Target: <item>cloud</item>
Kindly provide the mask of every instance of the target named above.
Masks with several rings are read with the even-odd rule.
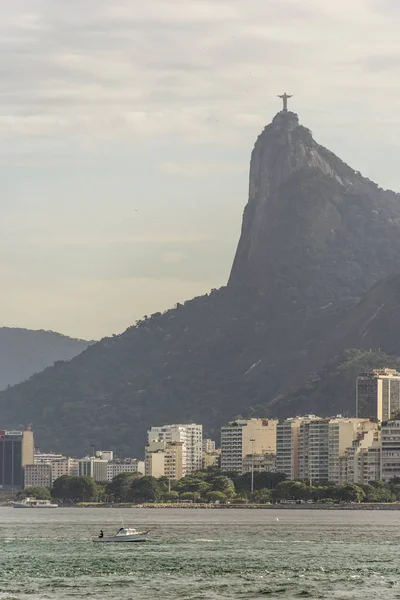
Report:
[[[174,252],[164,252],[161,256],[161,261],[166,264],[177,264],[181,263],[185,260],[185,256],[182,252],[178,252],[176,251]]]
[[[248,171],[248,165],[246,164],[217,162],[215,163],[188,163],[166,162],[160,165],[160,170],[169,175],[181,177],[199,177],[212,174],[220,174],[218,175],[237,173],[243,173]]]
[[[6,137],[12,131],[13,136],[93,136],[100,139],[123,135],[158,136],[174,132],[186,137],[197,136],[207,139],[228,125],[235,129],[241,124],[236,120],[238,110],[251,114],[262,100],[261,90],[269,69],[276,73],[278,69],[315,63],[316,57],[312,43],[314,27],[308,20],[319,15],[316,1],[279,0],[221,1],[217,3],[204,0],[152,0],[146,3],[119,0],[111,4],[105,0],[63,3],[52,0],[33,1],[24,0],[8,8],[8,14],[0,26],[0,49],[4,58],[0,69],[4,90],[0,100],[0,135]]]
[[[280,107],[277,93],[293,93],[292,107],[320,141],[384,187],[400,187],[397,164],[400,159],[400,79],[394,76],[400,66],[398,40],[400,5],[397,0],[148,0],[16,0],[4,4],[0,28],[0,265],[3,290],[0,306],[3,323],[55,328],[90,337],[117,330],[145,313],[226,282],[236,243],[247,194],[249,157],[256,137]]]

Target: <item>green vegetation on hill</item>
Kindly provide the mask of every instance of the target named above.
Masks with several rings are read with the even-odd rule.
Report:
[[[220,426],[229,420],[247,412],[253,404],[262,404],[279,393],[283,382],[289,383],[292,362],[304,360],[298,349],[304,347],[304,338],[314,328],[304,331],[304,324],[294,315],[285,320],[288,335],[281,337],[282,325],[269,314],[265,314],[264,299],[260,295],[252,297],[230,293],[225,288],[186,302],[163,314],[159,313],[143,319],[120,335],[104,339],[88,348],[79,356],[68,362],[59,363],[34,376],[30,380],[0,394],[0,412],[3,421],[10,429],[22,422],[31,423],[41,449],[58,449],[71,455],[81,455],[89,452],[91,443],[120,450],[127,455],[143,455],[146,428],[170,422],[197,422],[203,424],[208,435],[218,437]],[[336,312],[327,310],[322,319],[326,326],[334,317]]]
[[[381,352],[370,352],[353,349],[343,352],[332,360],[319,372],[310,376],[308,380],[304,385],[292,392],[276,398],[267,405],[269,411],[278,410],[288,415],[316,414],[320,416],[333,416],[339,414],[346,416],[355,416],[356,378],[358,374],[372,369],[385,367],[400,370],[400,358],[387,355]],[[257,409],[262,411],[262,406]]]

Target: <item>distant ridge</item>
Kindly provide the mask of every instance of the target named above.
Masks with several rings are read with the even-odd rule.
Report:
[[[64,335],[50,331],[38,330],[31,330],[20,328],[0,327],[0,389],[17,384],[29,378],[35,373],[39,372],[57,361],[64,360],[69,360],[84,350],[91,342],[79,339],[74,339]]]
[[[332,414],[340,405],[324,385],[309,384],[328,375],[328,382],[336,379],[334,356],[341,355],[337,368],[351,379],[357,366],[375,359],[344,350],[357,347],[396,354],[400,334],[397,316],[398,278],[377,282],[400,270],[400,195],[385,191],[315,141],[308,129],[300,125],[296,113],[279,112],[257,139],[251,158],[248,202],[245,209],[240,240],[227,286],[137,322],[122,334],[101,340],[68,362],[58,363],[0,395],[0,415],[12,427],[23,419],[31,423],[42,448],[56,448],[72,454],[89,452],[91,442],[141,456],[147,427],[168,422],[196,421],[204,424],[206,434],[217,438],[221,424],[239,415],[286,416],[303,410],[308,406],[316,406],[321,416]],[[350,393],[339,407],[351,415],[355,408]],[[333,364],[334,373],[325,370]],[[389,358],[397,365],[396,355]],[[292,391],[302,385],[298,394]]]

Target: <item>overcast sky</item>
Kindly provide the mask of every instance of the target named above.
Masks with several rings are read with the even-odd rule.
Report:
[[[0,43],[0,325],[54,330],[78,337],[97,338],[122,331],[137,319],[226,283],[239,235],[242,211],[247,200],[249,158],[256,136],[281,107],[276,95],[285,91],[295,94],[290,106],[319,141],[380,185],[400,191],[400,0],[12,0],[1,0]]]

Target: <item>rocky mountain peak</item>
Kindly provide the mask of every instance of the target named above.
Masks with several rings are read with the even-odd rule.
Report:
[[[270,298],[269,303],[293,307],[300,302],[307,307],[322,306],[341,297],[346,298],[363,294],[379,277],[372,279],[356,265],[364,264],[365,250],[373,247],[375,242],[366,239],[365,222],[373,235],[384,236],[387,225],[386,219],[375,219],[374,211],[388,210],[390,220],[399,212],[399,203],[392,193],[383,191],[313,139],[310,130],[300,124],[296,113],[281,110],[257,138],[251,157],[249,184],[249,198],[244,213],[241,234],[227,289],[250,287]],[[377,264],[377,273],[387,273],[387,265]],[[308,286],[314,293],[304,295],[303,290]]]
[[[309,129],[299,124],[298,114],[288,111],[280,111],[258,137],[252,155],[250,173],[250,179],[249,202],[256,202],[263,203],[271,192],[290,178],[295,172],[305,168],[315,168],[343,183],[343,178],[336,172],[328,157],[321,152],[322,148],[315,142]]]

